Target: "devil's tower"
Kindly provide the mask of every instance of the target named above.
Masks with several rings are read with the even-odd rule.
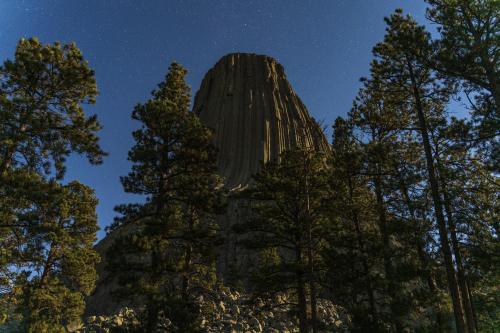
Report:
[[[219,169],[228,189],[247,184],[253,174],[257,172],[261,161],[266,162],[277,157],[281,151],[300,145],[320,149],[326,149],[328,145],[322,132],[318,125],[309,115],[306,108],[294,91],[287,80],[282,66],[273,59],[267,56],[252,54],[237,53],[224,56],[205,76],[195,98],[193,111],[198,114],[204,123],[215,131],[217,146],[219,150]]]

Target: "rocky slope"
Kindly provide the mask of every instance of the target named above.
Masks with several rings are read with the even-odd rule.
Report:
[[[243,294],[223,288],[213,292],[212,296],[200,296],[194,300],[199,312],[199,326],[202,332],[211,333],[227,332],[232,333],[242,332],[249,333],[299,333],[298,322],[289,315],[291,309],[290,302],[286,295],[280,294],[271,299],[252,299]],[[133,332],[138,324],[135,312],[128,308],[124,308],[112,316],[93,316],[88,318],[86,326],[78,328],[77,333],[108,333],[119,328],[126,332]],[[318,299],[318,319],[320,323],[320,332],[349,332],[350,318],[343,309],[324,299]],[[164,316],[160,314],[158,327],[155,333],[165,333],[177,331],[174,323]]]

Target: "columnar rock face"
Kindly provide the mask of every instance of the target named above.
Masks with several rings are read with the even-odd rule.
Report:
[[[248,183],[252,175],[257,172],[261,161],[265,162],[277,158],[281,151],[297,146],[302,146],[325,150],[329,146],[318,124],[310,117],[305,106],[292,89],[286,78],[283,67],[271,57],[253,54],[236,53],[224,56],[206,75],[195,98],[193,110],[207,126],[215,130],[217,146],[219,150],[219,169],[228,188],[234,188]]]

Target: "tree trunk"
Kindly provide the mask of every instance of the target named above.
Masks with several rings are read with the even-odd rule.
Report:
[[[391,320],[393,326],[396,332],[401,332],[402,330],[401,324],[394,312],[395,312],[394,302],[396,298],[395,292],[399,289],[394,280],[395,278],[393,273],[391,260],[390,235],[387,224],[386,208],[385,206],[382,189],[381,169],[378,163],[376,165],[376,174],[373,178],[375,189],[379,226],[382,234],[384,270],[388,285],[388,289],[387,291],[390,298]],[[377,140],[375,134],[372,130],[372,136],[373,140]]]
[[[371,280],[369,270],[368,263],[365,257],[365,249],[364,242],[362,237],[358,213],[357,215],[357,211],[353,211],[351,215],[352,215],[352,220],[354,224],[356,233],[356,239],[361,256],[362,260],[363,272],[367,280],[367,290],[366,290],[368,298],[373,322],[377,322],[377,315],[375,303],[375,299]],[[353,202],[353,188],[351,179],[349,176],[348,180],[349,192],[349,200],[352,206]]]
[[[414,105],[418,118],[420,130],[424,148],[429,183],[431,190],[435,213],[438,226],[441,249],[443,254],[447,277],[448,285],[452,299],[457,333],[466,333],[467,330],[460,298],[460,294],[453,264],[453,261],[448,238],[448,232],[443,213],[443,209],[439,192],[439,186],[436,175],[426,120],[423,108],[421,104],[420,92],[415,80],[411,63],[408,63],[408,68],[412,85],[413,95],[415,105]]]
[[[464,271],[462,258],[456,233],[456,228],[453,217],[452,212],[450,199],[445,186],[441,176],[441,182],[443,194],[445,210],[451,238],[453,252],[454,252],[457,269],[458,281],[460,288],[461,295],[463,308],[464,308],[467,320],[467,325],[470,333],[476,333],[476,325],[473,314],[472,307],[472,301],[469,297],[467,289],[465,273]]]
[[[389,244],[390,237],[387,225],[386,211],[385,210],[384,201],[381,186],[381,181],[380,176],[374,176],[375,194],[376,194],[377,210],[379,225],[382,235],[383,248],[383,252],[384,268],[386,277],[390,282],[392,278],[392,266],[390,256],[390,242]],[[376,171],[379,172],[379,170]]]
[[[311,316],[312,328],[313,333],[317,333],[318,332],[317,323],[318,325],[317,318],[317,298],[316,293],[317,293],[315,284],[314,279],[315,278],[310,278],[309,280],[310,296]],[[313,270],[313,265],[310,265],[310,273],[312,276]]]
[[[420,263],[422,267],[423,273],[422,280],[426,281],[430,292],[434,295],[438,291],[432,274],[429,269],[429,261],[426,255],[424,248],[425,241],[422,238],[420,233],[415,233],[415,243]],[[407,206],[409,212],[412,219],[414,223],[418,223],[417,217],[411,200],[409,194],[407,186],[403,182],[400,176],[400,185],[401,191]],[[443,327],[444,321],[442,312],[440,308],[439,304],[435,307],[436,315],[436,326],[437,332],[443,332]]]
[[[358,246],[361,252],[362,260],[363,272],[367,280],[367,289],[366,291],[368,298],[372,319],[374,323],[378,321],[376,309],[375,300],[372,283],[371,279],[369,274],[370,274],[367,261],[364,255],[365,255],[364,246],[364,242],[362,241],[362,237],[360,229],[359,219],[356,213],[354,217],[354,222],[355,226]]]
[[[182,297],[184,301],[188,301],[189,278],[189,274],[191,269],[192,251],[192,242],[189,240],[187,240],[185,256],[185,260],[183,269],[182,284]],[[194,227],[194,214],[192,211],[188,222],[189,232],[189,236],[192,235]]]
[[[309,279],[308,284],[309,282],[310,296],[311,317],[312,329],[313,333],[317,333],[317,307],[316,288],[314,278],[314,265],[313,261],[312,250],[310,249],[308,250],[309,272]]]
[[[469,295],[469,299],[471,300],[471,304],[472,312],[474,320],[476,331],[479,331],[478,321],[476,311],[474,304],[471,290],[469,281],[467,278],[466,283],[467,287],[467,291]]]
[[[308,244],[309,242],[308,251],[308,280],[310,295],[311,320],[312,328],[313,333],[317,333],[317,309],[316,288],[314,278],[314,261],[312,247],[311,242],[312,244],[311,230],[309,230],[309,237]]]
[[[302,260],[302,254],[300,248],[296,250],[296,263],[298,267],[296,273],[297,291],[298,301],[299,323],[299,329],[300,333],[309,333],[308,327],[307,314],[307,304],[305,290],[305,286],[301,264]]]
[[[155,332],[157,328],[158,312],[155,302],[151,299],[153,298],[150,294],[147,309],[147,314],[145,332]]]
[[[306,212],[305,216],[308,229],[308,244],[307,248],[308,264],[308,281],[310,293],[311,320],[313,333],[317,333],[317,308],[316,289],[314,276],[315,272],[314,264],[313,241],[312,231],[313,227],[312,225],[313,223],[312,218],[310,212],[310,197],[308,176],[310,171],[308,166],[309,158],[306,154],[304,161],[305,190],[306,198]]]
[[[189,283],[189,279],[188,275],[190,270],[191,264],[191,259],[192,249],[191,244],[187,245],[185,262],[183,270],[182,285],[182,297],[184,301],[187,301],[188,297]]]
[[[158,321],[158,307],[154,298],[155,295],[150,292],[146,295],[146,309],[145,307],[146,315],[146,322],[142,324],[144,324],[145,332],[155,332]],[[158,264],[161,259],[159,258],[159,254],[156,249],[159,249],[159,241],[155,240],[153,249],[150,253],[151,267],[151,273],[150,280],[154,283],[158,282],[162,273],[158,268],[159,266]]]

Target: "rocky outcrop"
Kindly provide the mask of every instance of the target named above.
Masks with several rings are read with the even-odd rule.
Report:
[[[213,129],[216,135],[216,145],[219,150],[218,163],[220,173],[225,179],[225,184],[229,189],[246,185],[258,170],[261,163],[277,158],[280,152],[298,146],[313,147],[317,149],[328,149],[328,144],[319,126],[309,114],[305,106],[293,90],[285,75],[283,67],[275,60],[269,56],[241,53],[225,55],[205,76],[195,97],[193,111],[198,114],[205,125]]]
[[[237,333],[241,332],[252,333],[299,333],[299,326],[291,307],[291,301],[285,294],[279,294],[271,299],[252,299],[248,295],[222,288],[213,292],[212,296],[199,296],[194,300],[199,312],[198,324],[202,332],[209,333],[232,332]],[[87,325],[78,329],[77,333],[108,333],[121,327],[122,331],[133,332],[137,328],[138,322],[135,312],[131,309],[124,308],[112,316],[94,316],[87,318]],[[342,308],[325,299],[318,299],[318,317],[320,332],[349,332],[350,318]],[[175,324],[169,319],[160,313],[158,327],[155,333],[177,332]]]

